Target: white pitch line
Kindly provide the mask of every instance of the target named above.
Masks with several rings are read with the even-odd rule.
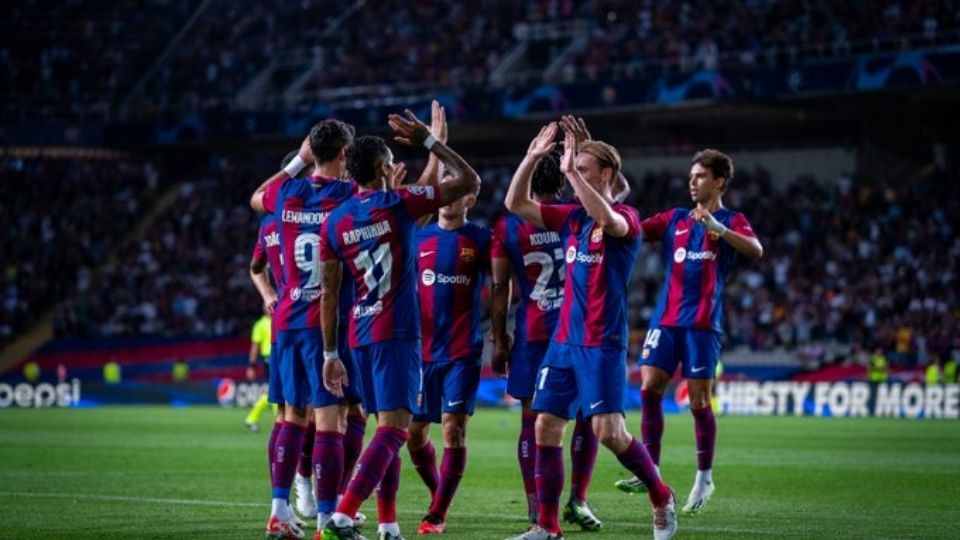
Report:
[[[270,505],[266,503],[193,499],[144,497],[113,495],[66,493],[51,493],[0,491],[0,497],[27,497],[57,499],[73,499],[177,505],[258,508],[266,509]],[[680,530],[704,532],[717,532],[745,534],[784,536],[783,531],[721,527],[701,527],[682,524]],[[518,514],[499,514],[455,512],[454,515],[466,518],[481,519],[499,519],[505,522],[516,521],[525,523],[526,519]],[[645,521],[641,523],[613,521],[607,520],[606,524],[627,526],[632,525],[646,525]],[[406,515],[421,515],[422,511],[404,510],[398,509],[398,513]]]

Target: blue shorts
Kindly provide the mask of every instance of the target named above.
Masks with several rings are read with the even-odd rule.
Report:
[[[357,366],[358,378],[351,377],[351,386],[359,390],[363,405],[368,413],[405,409],[417,415],[420,411],[422,396],[421,346],[419,340],[390,340],[353,348],[352,354]]]
[[[614,347],[588,347],[558,343],[551,343],[538,375],[532,410],[539,412],[546,412],[562,418],[572,419],[580,409],[585,419],[598,414],[623,413],[624,394],[626,387],[626,349]]]
[[[278,331],[273,362],[280,364],[277,368],[280,376],[283,402],[295,407],[303,407],[309,405],[316,407],[359,402],[359,394],[355,386],[344,388],[344,398],[338,398],[324,388],[322,379],[323,353],[322,333],[319,327]],[[356,367],[345,347],[341,346],[340,357],[347,370],[348,378],[352,381],[358,378]]]
[[[648,332],[639,361],[639,365],[657,367],[672,376],[678,364],[682,364],[683,377],[689,379],[714,379],[718,360],[721,352],[721,334],[715,332],[678,327],[653,327]]]
[[[547,341],[538,341],[518,344],[514,344],[511,356],[507,384],[507,393],[517,399],[529,399],[533,397],[539,369],[546,355],[549,344]]]
[[[474,411],[481,371],[481,360],[458,360],[447,362],[431,362],[423,364],[423,397],[421,413],[414,415],[414,421],[440,423],[443,413],[472,415]]]
[[[284,400],[282,386],[282,380],[279,371],[279,361],[277,358],[277,347],[275,342],[271,347],[271,352],[269,357],[265,359],[267,364],[265,369],[267,377],[268,389],[268,401],[273,404],[283,405]]]

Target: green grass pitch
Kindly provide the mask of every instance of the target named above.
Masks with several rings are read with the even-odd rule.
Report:
[[[122,538],[241,539],[261,538],[269,507],[265,446],[267,418],[259,435],[246,432],[241,425],[244,411],[202,407],[185,408],[133,407],[77,410],[0,410],[0,539],[68,539]],[[681,519],[679,539],[802,538],[922,539],[957,538],[960,473],[960,426],[957,422],[859,419],[721,417],[715,473],[717,492],[701,516]],[[515,455],[520,413],[497,410],[479,410],[469,428],[469,465],[448,520],[448,539],[501,539],[525,529],[525,506]],[[626,474],[608,451],[601,449],[591,489],[591,500],[605,524],[603,532],[589,534],[568,528],[567,538],[651,538],[651,516],[646,498],[618,493],[611,484]],[[662,470],[683,503],[696,468],[690,415],[668,416]],[[402,531],[411,539],[427,505],[426,493],[403,450],[404,474],[399,497]],[[369,500],[362,509],[375,521],[375,504]],[[628,426],[638,430],[638,414],[629,414]]]

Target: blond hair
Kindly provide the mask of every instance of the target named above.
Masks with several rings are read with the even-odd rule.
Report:
[[[584,153],[591,155],[596,159],[600,168],[608,168],[612,169],[612,174],[611,178],[616,178],[620,171],[622,164],[621,158],[617,150],[611,145],[601,141],[590,140],[584,142],[579,145],[578,151]]]

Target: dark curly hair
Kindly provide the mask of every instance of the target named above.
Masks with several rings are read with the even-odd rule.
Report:
[[[378,166],[383,160],[387,159],[389,150],[383,138],[376,136],[365,135],[356,139],[352,145],[348,147],[346,155],[348,173],[359,185],[366,186],[378,179]]]
[[[317,164],[325,163],[333,160],[343,148],[347,147],[354,141],[355,131],[353,126],[339,120],[329,119],[320,122],[312,127],[309,136],[309,140],[311,151]]]
[[[561,195],[564,187],[564,180],[563,175],[560,170],[560,160],[561,156],[559,152],[555,150],[541,159],[538,163],[532,175],[531,190],[539,197],[557,197]]]

